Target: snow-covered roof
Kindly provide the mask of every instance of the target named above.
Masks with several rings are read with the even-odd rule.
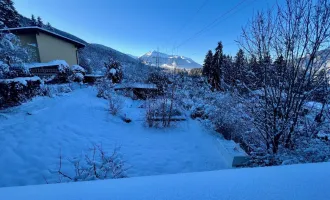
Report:
[[[114,89],[124,89],[129,88],[144,89],[157,89],[157,86],[154,84],[137,83],[131,83],[129,84],[119,84],[115,85]]]
[[[65,62],[67,61],[61,60],[53,60],[55,61],[51,61],[46,63],[25,63],[24,66],[29,69],[34,68],[45,67],[49,67],[60,66],[60,65],[64,66],[68,66],[69,65]]]
[[[41,81],[41,79],[39,77],[35,76],[33,77],[19,77],[11,79],[0,79],[1,84],[2,83],[5,83],[18,82],[26,86],[27,85],[27,81],[37,81],[37,80]]]
[[[85,77],[90,77],[99,78],[104,77],[104,75],[96,74],[86,74]]]
[[[0,29],[0,31],[18,32],[24,32],[39,31],[56,37],[61,39],[65,40],[74,44],[78,47],[81,48],[86,46],[87,45],[83,43],[73,39],[67,37],[51,31],[40,27],[35,26],[32,26],[28,27],[24,27],[12,28]]]
[[[120,200],[151,200],[155,199],[160,200],[181,200],[185,199],[194,200],[218,200],[222,199],[233,200],[263,200],[267,199],[280,200],[330,200],[330,192],[329,188],[330,182],[330,162],[324,163],[305,164],[295,165],[270,167],[248,168],[191,173],[139,177],[98,181],[92,181],[69,183],[54,184],[34,185],[19,187],[6,187],[0,188],[0,199],[4,199],[19,200],[23,199],[44,200],[73,199],[88,200],[92,199],[99,200],[113,199]]]

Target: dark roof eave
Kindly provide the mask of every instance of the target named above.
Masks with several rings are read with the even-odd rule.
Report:
[[[25,33],[38,32],[42,32],[52,36],[66,41],[73,44],[78,48],[82,48],[86,46],[86,44],[80,42],[67,37],[61,35],[50,31],[42,28],[33,26],[34,27],[24,27],[14,28],[0,29],[0,33],[2,31],[7,31],[15,33]]]

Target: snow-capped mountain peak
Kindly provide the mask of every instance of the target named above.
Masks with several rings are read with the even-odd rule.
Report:
[[[138,58],[142,60],[143,60],[145,64],[151,65],[152,66],[156,66],[157,64],[157,58],[159,58],[159,62],[161,67],[168,68],[176,68],[187,69],[198,68],[202,67],[202,66],[190,58],[184,56],[176,55],[170,55],[153,50],[154,51],[150,51],[143,55]]]

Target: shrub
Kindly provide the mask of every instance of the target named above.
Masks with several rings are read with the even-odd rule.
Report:
[[[115,60],[111,58],[110,57],[109,61],[104,63],[105,64],[106,72],[106,78],[107,78],[113,82],[111,83],[120,83],[122,81],[123,77],[123,75],[122,66],[120,62]]]
[[[53,97],[59,94],[65,93],[69,93],[73,91],[74,89],[73,84],[69,83],[65,84],[42,84],[40,87],[40,94],[43,96]]]
[[[96,83],[97,92],[97,97],[102,98],[103,98],[107,99],[111,92],[113,92],[113,85],[112,81],[106,78],[103,78],[99,80]]]
[[[176,103],[175,103],[174,99],[160,98],[156,99],[150,99],[147,101],[145,106],[146,110],[146,117],[145,115],[146,124],[150,127],[157,127],[161,126],[163,127],[167,127],[171,126],[171,121],[175,120],[179,120],[183,119],[182,115],[182,111]]]
[[[14,106],[20,105],[20,104],[37,95],[40,93],[40,88],[41,80],[37,77],[23,77],[25,78],[5,79],[1,80],[0,83],[0,108],[4,108]]]
[[[122,98],[121,98],[117,95],[114,93],[111,94],[106,97],[108,97],[109,105],[109,110],[112,115],[116,115],[121,111],[123,106],[123,102]]]
[[[61,153],[59,159],[59,164],[58,169],[53,170],[49,170],[51,174],[55,174],[58,175],[58,182],[74,182],[94,180],[114,179],[123,178],[127,177],[126,173],[127,169],[120,153],[119,154],[120,148],[115,148],[111,154],[106,153],[103,149],[101,145],[95,145],[82,157],[74,157],[68,160],[72,165],[72,172],[64,172],[62,168],[63,160]]]

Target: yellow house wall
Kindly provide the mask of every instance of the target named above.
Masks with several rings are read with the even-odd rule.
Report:
[[[40,62],[49,62],[53,60],[65,60],[70,66],[78,64],[77,53],[77,48],[72,44],[63,40],[57,38],[40,32],[36,36],[39,52],[40,58]]]

